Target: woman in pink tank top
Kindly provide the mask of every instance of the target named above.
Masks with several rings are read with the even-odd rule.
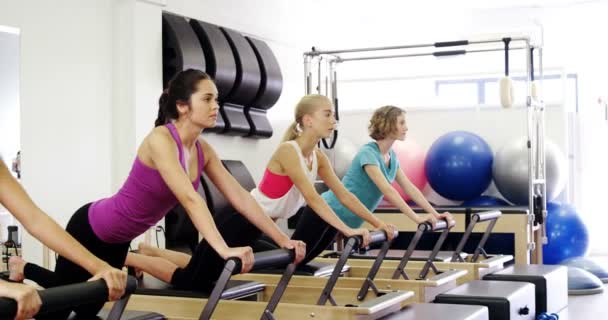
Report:
[[[247,246],[228,246],[217,228],[206,204],[196,189],[203,170],[229,201],[239,208],[241,213],[254,225],[284,248],[296,249],[296,263],[303,258],[305,250],[302,242],[291,240],[274,224],[248,192],[241,187],[223,166],[214,150],[201,136],[203,129],[215,127],[218,114],[217,89],[210,77],[202,71],[190,69],[177,73],[169,83],[169,88],[160,96],[158,117],[155,123],[156,127],[146,136],[140,145],[131,172],[121,189],[114,196],[82,206],[71,218],[65,230],[94,254],[114,267],[121,268],[125,263],[130,241],[154,225],[178,203],[185,208],[191,220],[218,260],[236,257],[242,261],[242,272],[249,272],[254,261],[252,248]],[[50,287],[85,281],[91,277],[88,271],[60,256],[54,272],[33,264],[25,263],[18,267],[26,278],[33,280],[44,287]],[[168,262],[154,266],[159,270],[161,278],[169,283],[178,266]],[[86,318],[95,316],[103,304],[95,304],[74,310],[78,315]],[[52,319],[66,318],[70,310],[56,315]],[[209,282],[217,279],[204,279]]]

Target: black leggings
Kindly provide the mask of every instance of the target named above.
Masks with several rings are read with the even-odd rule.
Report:
[[[177,268],[171,278],[171,284],[179,289],[208,291],[212,289],[214,282],[218,279],[226,261],[219,256],[204,238],[196,248],[186,268]],[[260,252],[279,248],[279,246],[266,236],[255,226],[238,212],[233,213],[219,217],[215,217],[215,223],[220,233],[229,247],[251,246],[254,252]],[[328,224],[322,219],[309,207],[305,207],[292,239],[306,242],[307,252],[306,257],[300,265],[304,265],[316,257],[329,246],[336,236],[337,230]]]
[[[214,283],[219,277],[225,264],[225,260],[213,249],[204,238],[196,247],[188,264],[185,268],[177,268],[172,276],[171,283],[175,288],[186,290],[197,290],[209,292],[212,288]],[[262,235],[261,231],[238,212],[233,212],[218,217],[214,217],[216,225],[220,233],[229,247],[251,246],[256,251],[264,251],[277,248],[273,243],[267,243],[259,241]]]
[[[326,222],[308,206],[305,206],[299,219],[294,232],[291,238],[294,240],[299,240],[306,243],[307,253],[305,259],[299,264],[302,265],[307,264],[321,254],[323,250],[327,249],[334,240],[338,232],[337,230]]]
[[[125,260],[129,249],[129,243],[113,244],[104,242],[97,237],[91,228],[88,217],[88,210],[91,204],[86,204],[75,212],[68,223],[66,231],[71,235],[94,255],[117,269],[121,269],[124,265]],[[59,255],[54,272],[31,263],[26,264],[24,270],[24,274],[26,278],[34,281],[44,288],[48,288],[87,281],[93,276],[83,268]],[[86,305],[73,310],[78,314],[79,318],[85,318],[94,317],[103,306],[105,302],[94,304]],[[66,318],[71,310],[67,310],[59,314],[48,315],[48,319],[62,319]]]
[[[197,246],[188,265],[184,268],[177,268],[172,276],[171,283],[177,289],[210,291],[221,273],[225,262],[207,242],[204,238]],[[238,212],[235,212],[218,217],[214,217],[217,228],[229,247],[251,246],[254,252],[259,252],[280,248],[271,239],[263,235],[261,231]],[[315,258],[332,243],[337,233],[336,229],[332,227],[323,220],[311,209],[307,206],[303,211],[292,239],[304,241],[307,245],[307,255],[300,265],[304,265]]]

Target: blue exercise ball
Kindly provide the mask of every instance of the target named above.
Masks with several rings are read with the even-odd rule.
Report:
[[[566,204],[561,204],[550,202],[547,205],[547,214],[546,227],[548,242],[543,248],[543,262],[546,264],[558,264],[567,259],[585,255],[589,242],[588,230],[573,206]]]
[[[491,196],[483,195],[476,198],[463,202],[460,206],[463,207],[505,207],[510,205],[505,201],[499,198],[498,198]]]
[[[417,203],[410,199],[411,200],[407,200],[406,203],[412,208],[420,208],[420,207]],[[432,202],[427,200],[431,206],[435,207],[436,205],[436,204]]]
[[[488,188],[492,178],[492,171],[493,153],[489,145],[480,137],[473,133],[465,131],[454,131],[443,135],[436,140],[429,149],[425,163],[425,170],[429,184],[439,195],[452,200],[469,200],[478,196]]]

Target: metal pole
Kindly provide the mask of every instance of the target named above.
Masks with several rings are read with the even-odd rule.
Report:
[[[542,161],[542,175],[544,182],[542,186],[541,193],[543,201],[542,202],[542,209],[543,223],[541,227],[542,229],[542,244],[547,244],[548,242],[546,231],[547,211],[547,198],[546,161],[545,138],[545,109],[543,93],[544,93],[543,82],[543,65],[542,48],[538,48],[538,55],[540,80],[540,84],[538,92],[538,96],[542,106],[540,117],[541,128],[540,135],[541,139],[540,144],[541,153],[540,154],[540,158]],[[541,255],[542,253],[542,247],[541,249]]]
[[[532,263],[536,263],[537,259],[535,254],[537,246],[534,227],[535,223],[534,195],[536,175],[536,161],[535,157],[536,149],[536,143],[534,125],[535,121],[535,117],[530,85],[531,85],[531,54],[529,42],[526,42],[526,96],[527,118],[527,137],[528,159],[528,207],[529,213],[534,218],[528,221],[530,222],[528,228],[532,238],[529,243],[529,250],[531,250],[531,259]]]
[[[375,47],[356,48],[339,50],[311,51],[304,53],[310,56],[329,54],[333,55],[338,54],[345,53],[368,52],[377,51],[396,50],[413,49],[417,48],[436,47],[461,46],[476,44],[502,43],[503,38],[499,39],[493,39],[474,41],[463,40],[455,41],[448,41],[431,43],[410,45],[393,46]],[[525,41],[529,43],[529,37],[520,37],[518,38],[511,38],[512,41]]]
[[[317,93],[320,94],[321,94],[322,76],[322,63],[323,57],[319,57],[318,60],[318,69],[317,88]]]
[[[329,66],[331,90],[329,95],[332,100],[334,104],[335,110],[335,116],[337,121],[339,121],[338,97],[337,80],[336,60],[331,60],[329,64]]]
[[[339,62],[354,61],[374,60],[413,57],[432,56],[437,56],[443,53],[449,53],[450,51],[436,51],[434,52],[427,52],[411,54],[379,55],[381,56],[367,56],[347,58],[340,58]],[[492,48],[490,49],[480,49],[468,50],[452,51],[455,53],[451,55],[461,55],[471,53],[491,52],[498,51],[503,51],[505,48]],[[525,49],[525,47],[513,47],[508,50],[520,50]],[[450,56],[448,55],[441,55],[444,56]]]
[[[329,87],[326,93],[329,98],[330,98],[334,105],[335,115],[337,121],[339,121],[339,107],[337,93],[337,80],[336,61],[337,60],[333,59],[328,61],[329,83]],[[330,144],[330,146],[333,150],[338,140],[338,127],[334,131],[333,140]],[[335,151],[331,153],[334,155],[332,164],[335,168],[336,162],[336,153]]]
[[[310,68],[311,61],[312,57],[308,55],[304,54],[304,69],[305,93],[310,95],[311,91],[312,80],[311,78],[312,76]]]

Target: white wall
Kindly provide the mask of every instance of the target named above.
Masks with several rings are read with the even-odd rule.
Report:
[[[0,156],[2,156],[9,167],[19,148],[20,141],[19,132],[19,38],[19,32],[17,29],[3,28],[0,24]]]
[[[67,0],[58,5],[54,2],[38,1],[21,1],[4,4],[0,14],[0,24],[21,29],[20,66],[21,137],[23,184],[34,200],[63,225],[76,209],[86,202],[108,195],[110,191],[110,161],[112,157],[110,141],[110,121],[112,58],[112,19],[111,3],[106,1],[80,0]],[[24,255],[29,260],[42,264],[42,250],[40,244],[28,237],[24,237]]]
[[[488,27],[483,29],[487,31],[505,30],[526,27],[531,29],[538,24],[542,24],[544,28],[544,67],[557,66],[565,68],[569,71],[578,73],[580,77],[580,90],[581,106],[595,105],[598,96],[605,94],[606,90],[602,84],[607,79],[604,70],[608,70],[608,62],[604,58],[608,52],[608,44],[602,41],[598,41],[598,31],[608,28],[608,22],[605,18],[605,14],[608,10],[608,3],[599,1],[570,7],[561,6],[553,8],[538,9],[482,10],[475,17],[475,24]]]
[[[579,178],[576,186],[580,204],[577,208],[589,231],[590,241],[590,253],[608,254],[608,248],[605,244],[608,239],[604,226],[608,224],[608,216],[605,212],[605,185],[608,180],[608,169],[606,165],[608,161],[608,150],[605,146],[608,139],[608,121],[605,117],[604,111],[600,107],[591,109],[576,116],[574,122],[578,125],[574,135],[578,138],[577,151],[577,159],[575,175]]]
[[[20,111],[19,102],[19,29],[5,27],[0,25],[0,161],[4,161],[8,168],[11,168],[12,161],[16,155],[20,148],[20,119],[19,115]],[[7,236],[6,227],[14,223],[13,219],[0,204],[0,241],[5,241]]]

